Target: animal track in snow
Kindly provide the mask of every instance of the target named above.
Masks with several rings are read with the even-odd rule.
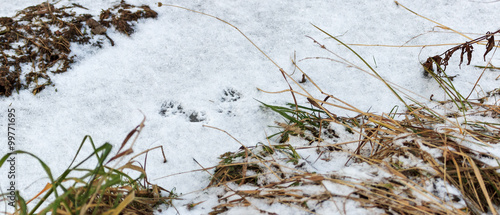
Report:
[[[220,113],[224,113],[232,117],[237,115],[237,105],[233,103],[237,101],[242,98],[242,94],[236,90],[232,88],[225,88],[223,91],[221,96],[219,100],[220,102],[218,106],[219,106],[218,112]]]
[[[220,100],[222,102],[233,102],[239,100],[241,97],[241,93],[232,88],[227,88],[223,90],[223,94]]]
[[[175,115],[183,115],[191,122],[198,122],[205,121],[206,119],[206,114],[203,112],[201,112],[193,110],[186,110],[179,102],[173,101],[167,101],[162,104],[159,113],[162,116],[167,117]]]

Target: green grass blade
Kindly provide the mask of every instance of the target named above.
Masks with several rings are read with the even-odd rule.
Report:
[[[276,106],[268,105],[262,102],[257,100],[259,102],[266,107],[267,107],[276,112],[288,120],[298,124],[302,125],[302,122],[301,122],[294,117],[291,116],[286,113],[294,113],[295,111],[296,110],[291,110],[287,108]]]

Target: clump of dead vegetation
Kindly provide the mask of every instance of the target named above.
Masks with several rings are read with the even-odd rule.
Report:
[[[456,51],[460,50],[461,54],[460,55],[460,60],[459,67],[463,62],[464,58],[464,54],[466,54],[467,60],[467,65],[470,65],[472,58],[472,53],[474,49],[472,45],[483,41],[487,41],[486,45],[486,49],[483,57],[486,62],[486,55],[494,49],[495,45],[495,40],[494,38],[495,34],[499,34],[500,30],[493,32],[487,32],[486,35],[479,37],[475,39],[456,46],[449,49],[443,53],[432,57],[429,57],[423,65],[425,72],[426,76],[429,71],[433,73],[436,69],[438,74],[439,74],[445,71],[448,65],[450,59]],[[499,46],[500,42],[496,45]],[[433,65],[435,65],[435,69]]]
[[[148,6],[145,5],[137,7],[126,3],[123,0],[120,4],[116,5],[112,8],[102,11],[99,18],[99,23],[108,28],[112,25],[120,32],[130,36],[134,32],[133,25],[132,21],[136,21],[143,18],[156,18],[158,14]],[[130,11],[135,8],[138,9],[134,12]]]
[[[343,208],[347,201],[355,201],[368,210],[376,208],[390,214],[481,214],[489,211],[495,213],[495,207],[500,205],[500,177],[498,165],[487,164],[484,160],[499,161],[498,157],[476,146],[487,146],[500,143],[500,127],[494,124],[469,120],[467,123],[457,124],[456,120],[466,116],[444,116],[424,106],[413,105],[414,110],[399,114],[384,114],[380,115],[362,112],[358,116],[348,118],[329,115],[327,109],[330,103],[308,97],[321,107],[299,108],[298,112],[294,106],[286,107],[267,106],[285,117],[287,126],[283,128],[278,139],[283,145],[259,145],[242,149],[238,152],[222,154],[220,164],[216,167],[210,186],[225,186],[228,193],[219,199],[220,205],[213,208],[212,214],[218,214],[236,207],[257,207],[251,203],[261,201],[291,206],[310,213],[318,212],[314,208],[321,208],[334,203],[337,213],[348,214]],[[370,179],[353,177],[334,172],[326,174],[315,173],[310,161],[340,159],[346,154],[350,155],[344,161],[346,166],[361,164],[370,165],[374,173],[387,176]],[[473,103],[474,109],[467,116],[478,115],[488,112],[498,116],[500,110],[495,106]],[[300,157],[306,150],[316,150],[317,156],[311,160]],[[341,142],[332,133],[351,133],[349,141]],[[335,187],[344,187],[348,192],[332,192],[327,185],[335,183]],[[303,145],[286,144],[290,138],[303,139]],[[441,185],[460,192],[443,193]],[[248,185],[241,190],[229,184]],[[316,117],[305,116],[315,112]],[[328,124],[325,129],[318,125]],[[307,121],[312,121],[306,126],[302,125]]]
[[[66,72],[75,60],[75,55],[71,53],[71,43],[84,44],[101,47],[106,38],[113,44],[113,40],[106,33],[108,27],[113,26],[120,32],[130,35],[133,31],[133,22],[141,18],[155,18],[158,14],[147,6],[136,7],[123,1],[112,8],[103,11],[98,22],[90,14],[77,14],[70,9],[77,7],[85,9],[85,7],[75,3],[70,6],[57,7],[47,2],[37,5],[28,7],[20,11],[13,17],[0,17],[0,96],[10,96],[13,91],[18,91],[22,89],[30,89],[33,94],[37,94],[47,86],[54,85],[50,77],[54,74]]]

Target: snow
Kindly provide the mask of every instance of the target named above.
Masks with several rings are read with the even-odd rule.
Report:
[[[256,100],[275,105],[283,105],[293,100],[289,93],[269,94],[256,90],[278,91],[289,89],[278,68],[262,55],[255,47],[233,28],[215,19],[176,8],[149,4],[159,15],[157,19],[140,20],[133,35],[128,37],[109,29],[108,33],[115,43],[115,47],[106,42],[103,49],[72,46],[77,61],[68,72],[52,76],[53,86],[34,96],[26,89],[0,100],[2,127],[7,124],[7,107],[16,109],[16,125],[17,149],[33,152],[51,167],[54,175],[62,173],[72,159],[84,136],[90,134],[97,145],[109,141],[116,151],[126,135],[146,116],[146,125],[133,151],[139,152],[160,145],[164,147],[168,162],[163,164],[160,151],[152,151],[148,157],[148,176],[152,183],[186,194],[207,187],[210,175],[201,171],[165,177],[172,174],[201,168],[193,159],[206,167],[216,166],[220,154],[238,149],[240,144],[224,133],[201,125],[208,125],[223,129],[247,146],[253,146],[278,130],[267,126],[282,120],[280,116],[262,108]],[[172,3],[213,15],[232,23],[241,30],[281,67],[290,74],[294,70],[290,59],[300,60],[309,57],[337,58],[314,44],[310,36],[337,54],[368,71],[361,61],[343,47],[313,27],[312,23],[349,44],[419,45],[463,42],[467,39],[453,33],[427,33],[432,30],[441,31],[436,25],[407,11],[390,0],[372,1],[327,1],[323,0],[278,2],[249,0],[245,1],[196,1]],[[404,107],[382,82],[365,72],[328,60],[313,59],[300,61],[299,65],[323,90],[365,111],[387,113],[395,106]],[[352,46],[383,78],[422,96],[416,98],[424,100],[434,94],[436,99],[443,99],[444,95],[437,84],[424,77],[420,63],[430,56],[440,54],[451,46],[403,48]],[[483,34],[497,29],[499,16],[497,12],[500,2],[489,4],[465,0],[421,1],[403,0],[399,2],[412,10],[461,32]],[[35,160],[26,156],[18,156],[17,186],[23,196],[34,196],[49,181]],[[357,165],[343,166],[348,158],[348,154],[332,165],[320,159],[310,165],[319,172],[337,171],[352,177],[373,178],[377,172],[381,178],[384,174],[369,166]],[[174,202],[182,214],[207,214],[217,203],[214,199],[218,189],[212,188],[205,191],[211,194],[188,194],[183,201]],[[459,74],[454,83],[461,93],[468,94],[482,70],[465,64],[459,70],[457,54],[450,62],[449,75]],[[75,11],[96,15],[120,1],[61,0],[58,6],[77,2],[91,10],[75,9]],[[41,0],[24,0],[14,1],[0,0],[0,16],[13,16],[16,10],[45,1]],[[498,81],[493,81],[500,73],[487,71],[479,83],[481,89],[472,95],[479,98],[499,86]],[[258,208],[283,214],[304,214],[304,212],[287,206],[255,202]],[[338,214],[343,214],[343,206],[351,214],[366,214],[366,210],[351,201],[346,204],[334,202]],[[485,49],[478,45],[471,65],[485,65],[481,57]],[[252,208],[233,208],[228,214],[255,214]],[[309,81],[303,86],[317,98],[324,98]],[[313,162],[318,154],[301,150],[302,156]],[[190,211],[185,206],[191,201],[207,201]],[[354,113],[340,109],[332,109],[336,114],[354,116]],[[344,188],[327,188],[336,192],[349,192]],[[321,214],[329,213],[331,208],[322,208],[317,210]],[[91,152],[90,144],[85,146],[82,153],[87,154]],[[304,98],[299,98],[298,104],[310,106]],[[141,5],[143,1],[133,0],[126,3]],[[7,181],[2,167],[1,184]],[[293,76],[298,81],[302,77],[297,70]],[[0,129],[0,136],[7,137],[6,129]],[[0,152],[4,154],[7,148],[3,143]],[[495,57],[492,62],[497,66],[500,58]],[[491,152],[500,157],[499,148]],[[170,207],[164,214],[175,213]],[[340,136],[350,135],[342,129]],[[192,121],[193,113],[199,117]]]

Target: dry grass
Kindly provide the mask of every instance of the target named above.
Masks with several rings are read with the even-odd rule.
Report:
[[[499,191],[500,185],[500,176],[497,172],[499,166],[491,166],[480,160],[489,159],[498,161],[498,157],[485,152],[478,151],[466,146],[497,144],[500,140],[500,131],[497,126],[487,125],[488,129],[476,129],[464,124],[457,128],[455,123],[445,124],[451,120],[427,108],[414,107],[414,111],[405,113],[399,116],[403,120],[397,120],[385,115],[362,113],[355,118],[329,117],[325,114],[322,118],[311,119],[324,124],[330,123],[340,125],[362,136],[355,142],[334,144],[314,134],[326,134],[322,132],[311,132],[296,124],[290,123],[295,127],[286,129],[296,131],[297,136],[305,140],[306,146],[294,148],[289,145],[262,145],[221,156],[221,163],[217,166],[210,186],[226,186],[230,194],[224,196],[219,199],[221,204],[215,207],[212,213],[217,214],[228,210],[232,207],[250,207],[255,199],[265,200],[269,203],[276,203],[294,206],[311,213],[310,205],[320,205],[328,201],[336,203],[349,200],[360,202],[361,207],[382,209],[387,213],[410,214],[481,214],[489,211],[496,213],[494,205],[500,205]],[[373,168],[391,175],[379,181],[353,179],[341,174],[317,174],[304,169],[305,160],[299,157],[300,150],[311,149],[307,145],[312,144],[305,136],[312,138],[319,157],[326,160],[329,155],[335,157],[335,153],[350,153],[353,163],[366,163]],[[450,193],[439,196],[425,188],[431,184],[436,186],[439,182],[451,185],[460,191],[460,195]],[[352,192],[342,195],[335,195],[323,186],[326,181],[351,188]],[[474,110],[482,109],[482,113],[487,112],[498,113],[498,109],[493,106],[473,103]],[[252,190],[229,189],[228,183],[245,184],[255,186]],[[299,188],[312,186],[323,192],[308,193]],[[417,160],[421,165],[415,166],[400,160],[409,159]],[[458,203],[462,200],[466,202],[464,207],[457,207]],[[356,145],[354,152],[348,145]],[[231,195],[238,198],[228,200]],[[337,211],[342,212],[340,204]]]
[[[406,107],[406,111],[402,113],[375,114],[362,111],[331,94],[326,93],[294,62],[295,68],[303,74],[300,83],[290,76],[235,26],[217,17],[186,9],[190,11],[209,16],[225,23],[236,29],[276,66],[288,84],[289,89],[274,93],[291,93],[294,103],[287,107],[264,105],[284,117],[285,122],[276,122],[283,130],[274,136],[281,145],[260,144],[255,147],[243,147],[237,152],[228,152],[220,157],[221,163],[216,167],[209,186],[223,186],[227,193],[219,198],[219,203],[210,214],[219,214],[238,207],[249,207],[264,214],[275,214],[261,208],[267,204],[281,204],[313,214],[319,209],[333,205],[339,214],[348,214],[344,206],[349,202],[355,201],[360,206],[374,213],[403,214],[480,214],[488,212],[497,214],[496,208],[500,203],[499,193],[500,178],[498,165],[489,165],[485,160],[500,162],[499,158],[489,153],[487,148],[500,141],[500,125],[473,120],[478,116],[498,119],[499,107],[484,101],[498,99],[497,92],[492,91],[478,103],[468,100],[455,89],[452,78],[447,76],[443,69],[437,70],[445,75],[433,73],[433,78],[449,96],[450,100],[436,102],[444,111],[437,112],[412,98],[413,105],[402,97],[411,98],[408,94],[412,92],[385,80],[360,56],[348,46],[321,29],[317,28],[346,47],[360,58],[370,70],[365,70],[330,51],[326,46],[313,39],[319,47],[335,55],[340,60],[334,60],[369,74],[383,82]],[[302,150],[317,150],[317,159],[329,161],[344,154],[350,154],[344,165],[366,165],[386,177],[358,178],[337,173],[320,174],[307,167],[311,162],[300,156]],[[331,141],[338,137],[339,126],[358,138],[343,142]],[[307,81],[311,82],[325,98],[315,98],[300,84]],[[340,117],[328,109],[339,108],[356,113],[357,117]],[[337,193],[327,188],[326,183],[348,188],[349,192]],[[302,145],[290,145],[289,140],[296,138],[303,140]],[[480,38],[488,40],[487,47],[493,47],[492,34]],[[298,101],[308,100],[311,107],[297,106]],[[470,43],[457,45],[464,48],[466,54],[472,54],[466,50]],[[442,62],[432,62],[439,66]],[[478,38],[474,43],[481,44]],[[438,186],[446,187],[439,190]]]

